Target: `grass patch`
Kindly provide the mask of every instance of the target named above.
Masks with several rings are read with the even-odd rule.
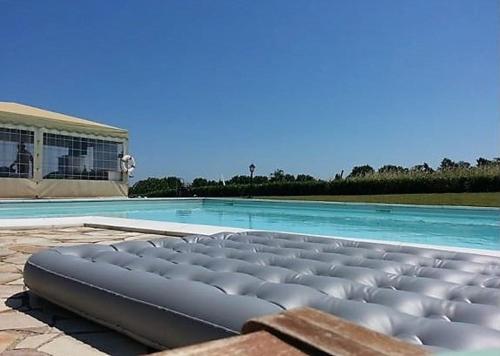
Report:
[[[487,192],[483,193],[444,193],[422,194],[398,194],[376,195],[319,195],[297,196],[270,196],[258,197],[264,199],[299,200],[308,201],[321,201],[344,202],[376,203],[399,204],[441,205],[455,205],[468,206],[491,207],[500,207],[500,192]]]

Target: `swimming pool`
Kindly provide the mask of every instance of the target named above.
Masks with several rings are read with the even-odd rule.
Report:
[[[500,250],[500,209],[406,206],[371,204],[288,202],[235,199],[131,200],[97,201],[0,203],[0,218],[64,217],[69,216],[102,216],[222,226],[324,235],[442,245],[483,249]]]

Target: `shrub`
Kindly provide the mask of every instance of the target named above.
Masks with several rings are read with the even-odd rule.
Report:
[[[353,168],[349,176],[349,177],[353,178],[354,177],[359,177],[369,175],[374,173],[375,172],[373,168],[371,166],[367,165],[362,165],[364,166],[357,166],[353,167]]]
[[[492,164],[486,164],[482,166],[470,168],[462,167],[449,168],[432,172],[427,169],[415,169],[408,171],[402,171],[398,169],[387,169],[380,173],[375,173],[343,179],[336,179],[329,182],[320,180],[270,181],[251,184],[238,184],[194,186],[189,189],[172,186],[176,181],[172,179],[168,182],[151,178],[145,181],[136,183],[131,190],[137,195],[145,195],[151,197],[192,196],[215,197],[290,195],[352,195],[385,194],[434,193],[457,192],[489,192],[500,191],[500,165]]]
[[[149,196],[154,192],[172,190],[176,190],[182,187],[183,183],[181,179],[177,177],[165,177],[163,178],[150,178],[137,182],[130,188],[129,193],[130,196],[146,195]]]

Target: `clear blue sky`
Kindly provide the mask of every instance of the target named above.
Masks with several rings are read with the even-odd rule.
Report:
[[[257,165],[256,174],[268,174],[277,167],[292,173],[306,173],[325,178],[340,170],[367,163],[375,167],[388,163],[410,166],[426,161],[435,166],[443,156],[472,161],[479,156],[498,157],[500,149],[498,4],[496,0],[359,1],[308,0],[256,1],[88,1],[34,1],[0,0],[0,101],[14,101],[87,118],[125,128],[130,131],[131,149],[138,162],[137,177],[175,175],[190,179],[199,176],[214,178],[246,173],[251,161]]]

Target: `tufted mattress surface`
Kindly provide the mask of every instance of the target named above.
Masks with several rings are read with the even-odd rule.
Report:
[[[176,347],[237,334],[247,319],[296,307],[308,306],[336,315],[375,330],[434,350],[445,349],[461,350],[500,347],[500,258],[419,248],[298,235],[261,232],[246,232],[127,242],[110,245],[85,245],[55,248],[34,254],[26,263],[24,274],[25,282],[32,292],[84,316],[118,330],[156,348]]]

